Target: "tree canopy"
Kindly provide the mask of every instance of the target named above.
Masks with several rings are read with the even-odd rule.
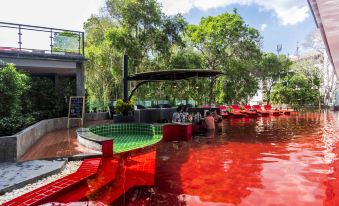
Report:
[[[202,18],[198,25],[188,24],[182,15],[167,16],[162,12],[161,5],[155,0],[106,0],[106,5],[101,14],[90,18],[85,22],[86,42],[86,56],[89,60],[86,66],[86,88],[89,101],[100,100],[103,108],[111,100],[115,100],[122,97],[122,61],[124,53],[129,56],[130,74],[148,71],[174,69],[207,69],[223,71],[225,75],[216,79],[198,78],[182,81],[149,83],[140,87],[135,94],[136,100],[145,100],[160,99],[175,102],[175,100],[193,100],[200,105],[212,102],[218,104],[245,103],[261,89],[265,95],[267,101],[279,102],[283,101],[277,97],[279,88],[288,76],[290,80],[292,72],[291,63],[287,56],[261,52],[261,45],[262,38],[258,30],[247,25],[235,9],[233,13],[223,13],[217,16],[210,16]],[[131,88],[136,83],[130,83]]]

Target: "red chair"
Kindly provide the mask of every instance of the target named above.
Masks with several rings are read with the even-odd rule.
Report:
[[[263,111],[260,106],[261,105],[254,105],[251,107],[255,110],[256,110],[257,113],[262,116],[269,116],[270,113],[266,111]]]
[[[256,111],[253,111],[253,110],[250,105],[245,105],[243,106],[245,110],[245,111],[242,112],[246,114],[250,117],[257,117],[258,115]]]
[[[232,108],[232,112],[230,112],[230,115],[234,117],[241,118],[239,117],[244,117],[245,115],[245,113],[244,115],[238,105],[232,105],[231,108]]]
[[[272,110],[272,109],[271,105],[264,105],[264,109],[270,113],[274,116],[278,116],[282,113],[278,110]]]
[[[223,105],[220,105],[219,107],[221,116],[223,117],[221,118],[225,118],[229,117],[229,115],[227,111],[227,106]]]

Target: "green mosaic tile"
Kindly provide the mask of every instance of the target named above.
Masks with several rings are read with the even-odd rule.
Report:
[[[158,125],[144,124],[113,124],[109,125],[96,126],[89,128],[90,131],[98,135],[103,136],[114,139],[114,143],[113,150],[114,153],[119,153],[128,151],[149,146],[150,146],[162,140],[162,126]]]

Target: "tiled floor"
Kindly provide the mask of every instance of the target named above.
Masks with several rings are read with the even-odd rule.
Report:
[[[75,128],[60,130],[48,133],[44,136],[21,157],[19,161],[24,161],[42,159],[46,159],[58,157],[67,157],[80,154],[87,153],[96,153],[98,152],[87,148],[83,146],[78,143],[76,135]],[[85,126],[98,124],[102,124],[109,123],[109,121],[106,120],[102,121],[96,121],[86,122]]]

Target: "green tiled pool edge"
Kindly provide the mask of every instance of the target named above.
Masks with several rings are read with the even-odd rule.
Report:
[[[113,153],[116,154],[134,150],[143,148],[151,146],[157,143],[162,140],[163,135],[162,134],[162,125],[150,124],[112,124],[108,125],[101,125],[95,126],[88,128],[90,132],[98,136],[113,139]]]

